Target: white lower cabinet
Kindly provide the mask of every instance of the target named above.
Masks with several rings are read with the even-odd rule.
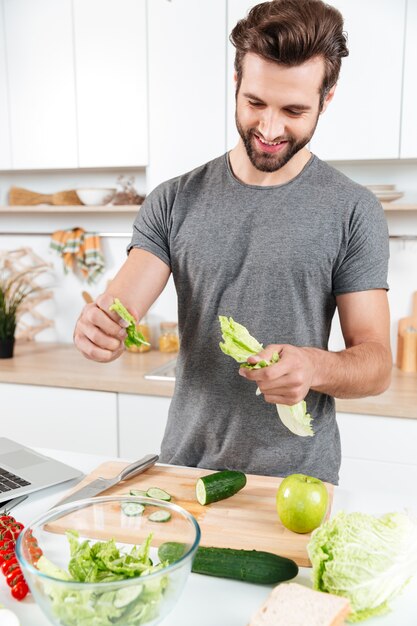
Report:
[[[346,413],[337,413],[337,420],[340,431],[343,458],[353,458],[366,460],[417,465],[416,445],[417,437],[417,419]]]
[[[0,435],[16,440],[25,445],[102,455],[117,456],[118,451],[117,420],[117,393],[41,386],[1,383],[0,388]]]
[[[127,394],[118,394],[119,434],[119,456],[133,459],[137,459],[149,453],[159,453],[161,443],[166,426],[171,398],[164,397]]]

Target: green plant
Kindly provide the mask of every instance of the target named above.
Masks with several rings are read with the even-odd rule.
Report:
[[[39,290],[39,286],[34,286],[31,280],[34,274],[39,274],[39,267],[33,267],[20,272],[13,274],[8,269],[4,268],[0,271],[0,340],[12,339],[14,337],[18,319],[19,311],[23,302],[34,292]]]

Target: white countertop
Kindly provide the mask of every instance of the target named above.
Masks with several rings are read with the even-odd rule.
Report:
[[[390,511],[408,509],[417,515],[417,465],[410,465],[345,459],[342,464],[340,486],[335,489],[333,513],[342,509],[348,512],[359,511],[375,514],[382,514]],[[271,587],[238,582],[195,574],[191,574],[182,595],[170,615],[162,622],[161,626],[236,626],[246,626],[251,616],[271,591]],[[392,612],[385,616],[363,622],[368,626],[417,626],[417,575],[392,604]],[[32,494],[25,502],[15,508],[12,513],[18,520],[26,524],[56,503],[75,482],[71,482]],[[0,583],[0,603],[17,613],[22,626],[51,626],[30,595],[22,603],[13,600],[3,579]],[[111,459],[105,457],[50,450],[38,450],[43,453],[59,459],[88,473],[101,463]],[[311,569],[301,568],[295,581],[310,585]]]

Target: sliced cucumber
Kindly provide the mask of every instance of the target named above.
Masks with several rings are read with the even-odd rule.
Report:
[[[157,487],[152,487],[147,490],[146,495],[149,497],[165,501],[170,501],[171,499],[171,495],[164,490]]]
[[[142,515],[144,511],[145,507],[143,504],[137,502],[133,502],[125,501],[121,503],[121,508],[124,514],[128,516],[135,516]]]
[[[228,470],[214,473],[203,477],[197,480],[196,485],[196,496],[198,501],[201,505],[205,505],[230,497],[238,492],[246,485],[246,477],[244,473],[238,471]]]
[[[130,495],[133,496],[149,497],[147,495],[147,491],[143,490],[135,489],[131,489],[130,491]]]
[[[115,593],[115,595],[113,603],[116,608],[121,608],[125,607],[138,598],[141,594],[143,590],[143,585],[138,585],[132,586],[125,588],[118,589]]]
[[[157,510],[149,515],[148,519],[152,522],[166,522],[170,520],[171,518],[171,514],[169,511],[161,510]]]

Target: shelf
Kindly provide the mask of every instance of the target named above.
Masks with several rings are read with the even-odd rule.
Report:
[[[108,214],[129,213],[136,214],[141,206],[139,205],[114,205],[96,206],[76,205],[72,206],[42,205],[29,205],[27,206],[16,205],[12,206],[0,206],[0,213],[8,214],[25,213],[41,214],[42,213],[62,214],[69,213],[104,213]]]
[[[383,206],[384,211],[417,211],[417,204],[401,204],[392,202],[390,203],[382,203],[382,208]]]

